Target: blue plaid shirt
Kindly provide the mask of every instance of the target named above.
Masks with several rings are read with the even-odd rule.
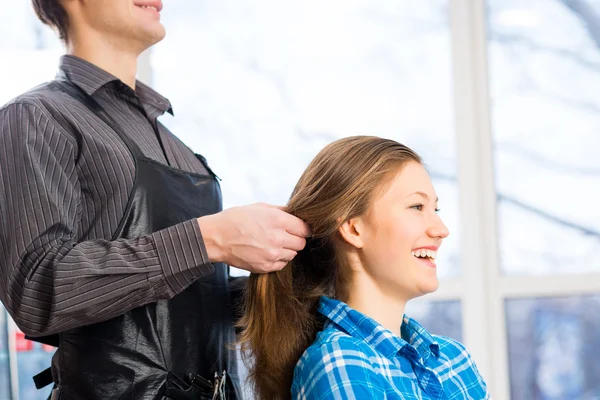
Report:
[[[315,341],[304,353],[295,367],[291,398],[309,400],[350,399],[365,400],[374,399],[431,400],[454,399],[490,399],[486,385],[470,355],[463,345],[449,338],[438,336],[434,337],[415,321],[405,316],[401,331],[402,338],[395,335],[370,318],[351,308],[346,303],[322,296],[318,312],[327,318],[323,331],[319,333]]]

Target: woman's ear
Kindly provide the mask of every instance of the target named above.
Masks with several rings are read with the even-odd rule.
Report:
[[[349,244],[354,247],[360,249],[364,246],[364,228],[362,219],[359,217],[348,220],[342,223],[342,224],[338,229],[339,233],[344,240]]]

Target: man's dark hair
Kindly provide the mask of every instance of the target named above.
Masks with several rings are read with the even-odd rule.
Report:
[[[32,0],[32,4],[35,12],[39,19],[45,24],[57,30],[59,36],[63,41],[67,41],[68,16],[60,1],[61,0]]]

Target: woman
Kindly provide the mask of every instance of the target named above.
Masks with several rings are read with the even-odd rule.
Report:
[[[435,259],[439,247],[449,232],[437,214],[437,196],[419,156],[410,149],[394,141],[375,137],[360,136],[341,139],[325,147],[309,165],[293,191],[287,211],[306,221],[312,228],[313,235],[306,247],[281,271],[265,275],[250,275],[242,327],[242,344],[247,358],[251,359],[250,377],[254,382],[258,398],[266,400],[281,399],[484,399],[489,398],[486,386],[469,354],[461,344],[448,338],[431,335],[415,321],[403,316],[406,303],[413,298],[435,291],[438,287]]]

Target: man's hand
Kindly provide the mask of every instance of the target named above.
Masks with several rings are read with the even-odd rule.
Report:
[[[302,250],[306,244],[306,238],[310,236],[310,229],[302,220],[285,212],[279,207],[261,203],[232,208],[216,214],[199,218],[198,220],[207,250],[211,262],[223,262],[235,267],[256,273],[266,273],[280,270]]]

